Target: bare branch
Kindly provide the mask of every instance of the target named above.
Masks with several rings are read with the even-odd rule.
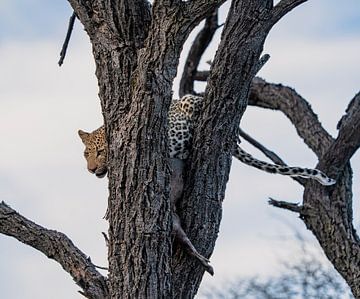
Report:
[[[239,129],[239,135],[255,147],[261,151],[264,155],[270,159],[275,163],[280,165],[284,165],[285,166],[286,164],[277,154],[272,151],[268,149],[259,142],[252,137],[246,133],[240,128]]]
[[[58,64],[60,66],[62,65],[65,58],[68,45],[72,32],[74,24],[76,18],[76,14],[74,11],[72,15],[70,18],[67,32],[60,54],[60,58]]]
[[[291,203],[283,201],[278,201],[271,198],[270,197],[268,203],[273,206],[276,207],[289,210],[296,213],[302,214],[303,210],[303,207],[297,203]]]
[[[186,60],[182,76],[180,83],[179,92],[180,98],[186,94],[194,94],[194,82],[196,75],[198,75],[197,69],[200,62],[202,56],[212,39],[218,27],[217,20],[218,22],[218,16],[216,9],[206,20],[203,29],[199,32],[194,40]]]
[[[55,260],[72,276],[74,280],[83,290],[82,294],[88,298],[93,299],[100,299],[107,298],[108,294],[108,289],[106,280],[95,268],[88,257],[76,247],[68,237],[62,233],[44,228],[22,216],[3,202],[0,202],[0,233],[11,236],[24,243],[40,251],[49,258]]]
[[[274,152],[268,149],[259,142],[252,137],[246,133],[240,128],[239,129],[239,135],[251,144],[256,148],[260,150],[264,155],[270,159],[275,163],[279,165],[282,165],[287,166],[287,164]],[[299,177],[290,177],[293,179],[303,186],[305,185],[305,180]]]
[[[107,247],[109,247],[109,240],[107,234],[104,232],[102,232],[102,234],[103,236]]]
[[[304,141],[315,153],[319,158],[325,153],[332,143],[333,139],[322,126],[318,119],[317,115],[313,111],[309,103],[297,93],[294,89],[278,84],[268,83],[264,80],[258,77],[253,80],[249,100],[249,105],[256,106],[269,109],[278,110],[285,114],[296,128],[298,134]]]
[[[303,3],[307,1],[308,0],[281,0],[273,9],[273,11],[271,21],[272,25],[273,25],[277,22],[285,15],[293,9]]]
[[[194,80],[199,81],[207,81],[209,75],[209,71],[197,71],[194,77]]]

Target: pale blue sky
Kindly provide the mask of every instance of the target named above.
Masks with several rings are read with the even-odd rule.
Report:
[[[107,230],[107,224],[102,218],[106,209],[106,179],[100,180],[88,174],[82,155],[82,145],[76,133],[79,128],[91,131],[102,123],[90,44],[81,24],[77,21],[64,66],[59,69],[57,62],[71,12],[68,2],[62,0],[48,1],[43,0],[21,1],[1,0],[0,5],[0,134],[1,138],[0,173],[0,198],[27,217],[44,226],[64,232],[97,264],[106,265],[106,250],[101,232]],[[292,86],[309,101],[327,130],[336,137],[336,125],[351,98],[360,90],[360,4],[358,0],[313,0],[303,5],[284,18],[272,31],[265,45],[265,52],[272,56],[260,75],[271,82]],[[278,260],[296,257],[297,247],[288,226],[294,226],[316,245],[312,237],[296,215],[269,207],[266,200],[270,196],[280,200],[301,201],[302,188],[289,178],[261,173],[234,160],[224,204],[224,214],[217,246],[211,260],[215,270],[215,277],[205,275],[204,285],[218,284],[241,275],[270,274],[279,270]],[[0,235],[0,297],[8,299],[83,298],[69,275],[43,255],[13,239]],[[316,158],[302,143],[285,117],[277,113],[248,108],[242,122],[243,128],[279,154],[290,164],[311,167],[316,165]],[[359,223],[359,184],[360,158],[358,154],[353,158],[355,223]],[[204,61],[211,59],[216,47],[216,40],[204,56]],[[243,142],[244,146],[259,158],[263,156]],[[176,95],[178,78],[175,84]]]

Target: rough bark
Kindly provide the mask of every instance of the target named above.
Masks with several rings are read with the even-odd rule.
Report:
[[[70,1],[89,35],[92,43],[96,66],[96,73],[99,83],[99,96],[101,101],[109,146],[109,203],[108,207],[109,233],[109,279],[111,298],[168,298],[172,296],[170,263],[171,257],[171,226],[169,192],[169,169],[165,159],[167,155],[166,132],[167,114],[171,99],[171,89],[183,43],[193,28],[223,1],[155,1],[151,11],[152,18],[150,24],[150,7],[145,5],[145,1],[115,1],[111,3],[96,0],[90,8],[77,1]]]
[[[218,233],[222,210],[221,206],[231,164],[231,154],[237,140],[239,123],[243,112],[246,107],[251,83],[261,63],[260,57],[265,39],[270,29],[274,25],[272,17],[273,13],[272,1],[233,1],[224,28],[220,44],[211,69],[205,94],[205,101],[201,117],[201,123],[195,130],[192,155],[189,160],[187,174],[185,195],[180,206],[184,229],[200,253],[209,258],[213,250]],[[172,277],[181,284],[174,286],[174,295],[177,299],[183,295],[187,298],[192,298],[196,293],[202,278],[203,269],[178,250],[174,260],[177,264]]]

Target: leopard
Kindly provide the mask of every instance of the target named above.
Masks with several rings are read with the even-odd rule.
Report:
[[[193,133],[199,121],[199,117],[203,103],[203,97],[192,95],[185,95],[181,99],[173,100],[170,106],[168,117],[168,137],[169,141],[168,146],[169,164],[171,169],[170,186],[170,199],[172,207],[172,234],[175,238],[183,247],[188,254],[194,257],[204,268],[209,274],[214,275],[214,270],[208,259],[198,252],[182,228],[180,218],[177,213],[177,202],[183,197],[185,161],[189,158],[192,144]],[[98,177],[103,178],[107,173],[107,160],[108,148],[104,126],[102,126],[92,132],[86,132],[79,129],[78,134],[85,146],[84,156],[87,162],[87,169]],[[311,178],[326,186],[336,184],[335,180],[330,178],[320,171],[321,170],[286,166],[265,162],[257,159],[245,151],[237,144],[233,154],[235,158],[248,165],[270,173],[285,175],[295,177]]]
[[[173,100],[170,106],[168,116],[168,135],[169,143],[168,145],[169,157],[182,160],[187,160],[190,154],[193,135],[194,130],[199,121],[199,117],[203,103],[203,97],[189,94],[179,99]],[[243,163],[252,167],[259,169],[268,173],[277,174],[293,177],[300,177],[308,179],[314,179],[323,185],[328,186],[335,184],[336,180],[330,178],[320,170],[307,168],[282,165],[265,162],[257,159],[237,145],[232,155]],[[77,131],[85,147],[84,155],[87,162],[87,170],[100,178],[104,177],[107,172],[107,144],[104,126],[101,127],[89,133],[82,130]]]

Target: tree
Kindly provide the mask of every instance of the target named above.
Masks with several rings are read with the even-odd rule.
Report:
[[[203,269],[179,250],[171,257],[169,186],[169,170],[166,163],[166,117],[171,98],[171,87],[182,46],[191,30],[203,19],[214,12],[223,1],[155,1],[151,9],[146,1],[104,3],[100,2],[86,3],[74,0],[70,2],[90,37],[96,64],[99,83],[99,92],[110,149],[109,154],[109,281],[99,274],[92,263],[64,235],[42,229],[23,218],[5,204],[1,205],[1,232],[14,236],[58,261],[83,289],[85,296],[92,298],[121,297],[193,297],[200,283]],[[272,204],[290,209],[300,214],[319,240],[329,258],[351,286],[355,296],[359,293],[357,279],[357,238],[351,224],[351,177],[349,168],[342,173],[351,156],[359,146],[358,113],[358,97],[354,98],[341,124],[339,137],[334,141],[324,132],[310,108],[294,91],[253,78],[267,57],[260,59],[263,43],[271,27],[286,13],[304,1],[283,1],[274,6],[271,1],[233,1],[224,29],[222,39],[209,75],[201,124],[196,128],[193,153],[188,162],[189,172],[187,179],[184,200],[181,205],[183,226],[198,249],[209,257],[213,249],[221,217],[221,205],[230,168],[232,149],[237,140],[238,126],[250,93],[249,104],[280,110],[286,113],[306,142],[319,156],[320,168],[340,181],[333,189],[325,189],[310,182],[306,184],[304,205],[297,206],[271,200]],[[27,223],[30,235],[19,234],[18,223]],[[297,110],[297,115],[288,108],[289,101]],[[284,95],[290,99],[281,106]],[[300,110],[306,120],[298,118]],[[131,276],[123,269],[131,269]],[[328,197],[335,197],[330,203]],[[207,211],[200,214],[195,211]]]

